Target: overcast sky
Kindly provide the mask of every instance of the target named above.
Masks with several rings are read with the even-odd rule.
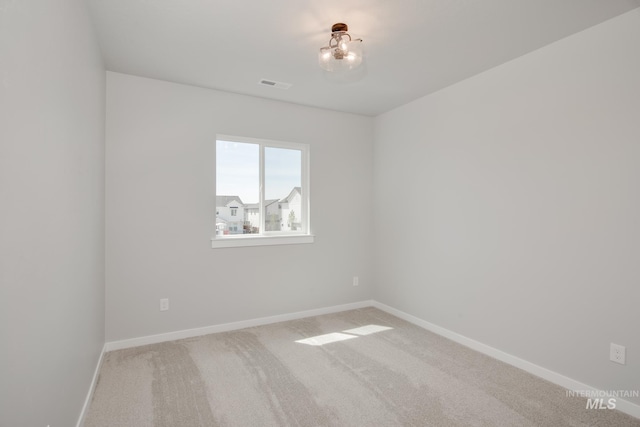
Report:
[[[259,199],[259,146],[255,144],[221,141],[217,141],[216,158],[216,195],[235,195],[240,197],[244,203],[257,203]],[[287,196],[295,186],[301,186],[301,152],[297,150],[265,147],[265,199],[281,199]]]

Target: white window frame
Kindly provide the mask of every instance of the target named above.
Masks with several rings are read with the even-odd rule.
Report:
[[[309,144],[295,143],[218,134],[214,143],[214,156],[213,163],[215,171],[217,148],[217,142],[222,141],[257,144],[259,148],[259,198],[260,234],[216,235],[211,238],[212,248],[218,248],[252,246],[262,246],[288,244],[306,244],[314,242],[314,236],[311,232],[310,219],[310,211]],[[302,230],[293,232],[271,231],[265,231],[266,216],[265,211],[265,147],[274,148],[292,149],[301,151],[301,226]],[[214,182],[217,176],[214,171]]]

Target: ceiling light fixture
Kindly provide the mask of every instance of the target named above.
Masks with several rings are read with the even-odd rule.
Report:
[[[362,61],[362,38],[354,39],[347,33],[348,29],[347,24],[341,23],[337,23],[332,26],[331,38],[329,41],[329,45],[321,48],[319,52],[319,64],[325,70],[331,72],[352,70],[358,67]]]

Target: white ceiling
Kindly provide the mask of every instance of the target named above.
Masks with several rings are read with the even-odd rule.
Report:
[[[313,106],[368,115],[376,115],[433,92],[630,10],[640,6],[639,0],[268,0],[89,0],[107,70]],[[365,61],[360,73],[349,76],[350,81],[341,81],[321,70],[317,63],[317,50],[328,42],[331,25],[337,22],[347,22],[352,36],[364,38]],[[262,78],[293,84],[289,90],[282,90],[257,84]]]

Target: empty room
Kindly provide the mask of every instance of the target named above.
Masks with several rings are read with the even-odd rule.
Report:
[[[0,427],[393,426],[640,426],[640,0],[253,0],[0,0]]]

